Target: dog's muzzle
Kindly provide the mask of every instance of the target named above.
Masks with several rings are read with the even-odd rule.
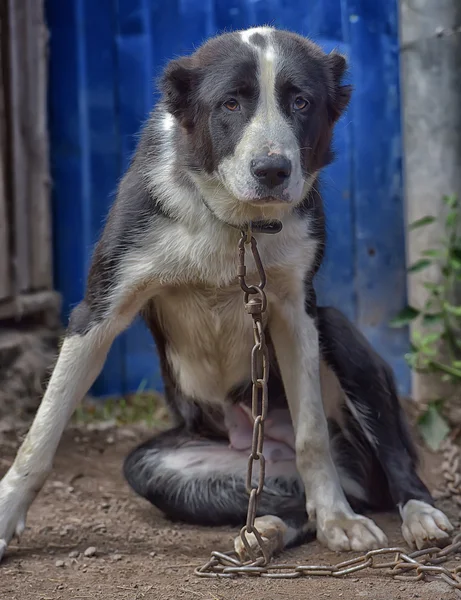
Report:
[[[291,175],[292,168],[291,161],[281,154],[269,155],[261,156],[251,161],[250,168],[252,176],[256,179],[259,184],[269,189],[273,189],[286,183]]]

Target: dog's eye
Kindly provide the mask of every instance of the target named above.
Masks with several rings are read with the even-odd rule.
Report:
[[[240,106],[238,102],[234,99],[232,98],[224,102],[225,109],[226,108],[230,111],[234,112],[240,110]]]
[[[293,103],[293,109],[296,111],[304,110],[304,109],[308,108],[310,104],[308,100],[307,100],[301,96],[297,96],[299,97],[296,97]]]

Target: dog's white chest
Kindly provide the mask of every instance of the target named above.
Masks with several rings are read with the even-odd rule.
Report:
[[[171,289],[155,301],[156,310],[166,341],[166,352],[177,383],[184,394],[202,402],[222,403],[234,387],[248,380],[250,375],[250,354],[253,343],[252,320],[244,309],[242,292],[238,286],[223,289],[189,286],[181,286]]]

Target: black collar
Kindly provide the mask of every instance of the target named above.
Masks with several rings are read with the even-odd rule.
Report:
[[[246,231],[250,228],[252,232],[257,233],[274,234],[278,233],[282,230],[283,226],[282,222],[278,220],[259,220],[251,221],[244,225],[238,226],[228,222],[218,217],[203,197],[202,196],[202,201],[207,208],[217,220],[231,227],[240,231]]]
[[[281,221],[277,220],[268,221],[263,220],[259,220],[255,221],[250,221],[249,226],[252,232],[270,234],[275,234],[281,231],[283,226]]]

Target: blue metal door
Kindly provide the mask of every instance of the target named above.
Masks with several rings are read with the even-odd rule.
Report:
[[[335,137],[336,161],[323,176],[323,193],[326,206],[328,240],[326,261],[316,281],[320,302],[337,306],[360,327],[376,349],[392,364],[402,393],[409,391],[409,374],[403,356],[408,344],[407,331],[389,329],[388,319],[402,308],[406,300],[403,204],[402,195],[397,0],[97,0],[46,0],[50,32],[50,120],[53,190],[55,281],[64,298],[64,319],[82,297],[92,247],[100,232],[119,179],[132,155],[138,130],[157,99],[154,83],[168,59],[194,50],[204,39],[221,31],[270,24],[309,36],[328,50],[336,48],[348,55],[351,67],[350,78],[355,90],[351,107],[338,124]],[[97,395],[120,394],[137,389],[142,380],[151,388],[161,389],[159,367],[151,337],[139,321],[115,342],[103,372],[92,390]]]

